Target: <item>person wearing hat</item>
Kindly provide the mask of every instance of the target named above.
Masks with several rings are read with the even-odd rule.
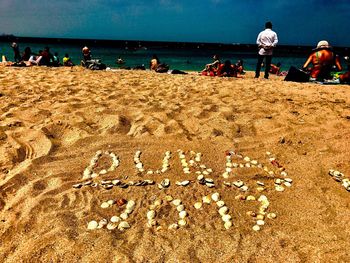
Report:
[[[273,50],[276,46],[278,42],[278,38],[276,33],[272,30],[272,23],[270,22],[266,22],[265,25],[265,30],[259,33],[256,43],[257,43],[259,49],[258,56],[258,61],[256,66],[255,77],[255,78],[259,78],[260,74],[261,66],[265,58],[265,74],[263,78],[268,79],[269,75],[270,67],[272,59]]]
[[[332,78],[330,74],[334,65],[338,69],[336,70],[341,71],[342,67],[340,63],[339,57],[334,53],[332,47],[327,41],[323,40],[318,42],[317,47],[313,49],[313,53],[309,56],[307,60],[303,66],[303,70],[310,71],[310,80],[319,80],[323,81]],[[313,65],[310,69],[307,68],[310,63]]]

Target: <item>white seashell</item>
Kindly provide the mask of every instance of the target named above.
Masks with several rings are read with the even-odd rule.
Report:
[[[263,187],[258,187],[256,189],[258,192],[262,192],[266,189]]]
[[[214,193],[214,195],[213,193],[211,197],[212,199],[212,200],[216,202],[219,201],[220,197],[219,193]]]
[[[101,175],[107,174],[107,170],[105,169],[102,170],[98,173]]]
[[[225,171],[228,173],[232,172],[232,168],[230,167],[226,167]]]
[[[259,225],[254,225],[252,229],[255,231],[259,231],[261,229]]]
[[[250,162],[250,159],[248,156],[244,157],[243,161],[244,160],[246,162]]]
[[[88,168],[86,168],[83,173],[83,176],[87,178],[90,178],[92,173],[92,171]]]
[[[143,164],[140,162],[135,165],[137,169],[142,169],[143,168]]]
[[[97,228],[99,229],[105,227],[103,226],[107,225],[107,220],[105,219],[101,219],[103,220],[100,220]]]
[[[288,175],[287,172],[283,171],[282,170],[281,174],[284,178],[285,177]]]
[[[200,202],[196,202],[194,205],[195,209],[200,209],[202,207],[202,203]]]
[[[119,223],[118,228],[120,230],[122,230],[130,228],[130,226],[128,222],[124,221],[123,221]]]
[[[204,196],[202,199],[203,203],[210,204],[211,200],[212,199],[208,196]]]
[[[109,230],[113,230],[117,228],[117,224],[115,223],[108,223],[107,226],[108,231]]]
[[[275,190],[279,192],[283,192],[285,189],[283,186],[277,185],[275,186]]]
[[[284,182],[284,185],[287,187],[291,187],[293,185],[289,182]]]
[[[257,165],[258,163],[258,161],[256,160],[252,160],[250,161],[252,165]]]
[[[290,178],[285,178],[284,181],[287,182],[292,183],[294,181]]]
[[[265,224],[264,220],[257,220],[256,224],[260,226],[263,226]]]
[[[229,173],[228,172],[224,172],[222,175],[225,179],[229,178]]]
[[[254,196],[250,195],[246,197],[246,200],[249,201],[255,201],[256,199]]]
[[[167,195],[166,197],[165,195],[165,200],[169,202],[171,202],[173,199],[173,197],[169,195]]]
[[[162,200],[158,199],[156,201],[155,199],[154,205],[156,206],[160,206],[162,204]]]
[[[245,166],[245,167],[250,168],[251,166],[251,164],[250,163],[246,163]]]
[[[267,218],[272,219],[274,219],[278,216],[274,213],[268,213],[267,216]]]
[[[134,211],[130,209],[126,209],[125,212],[126,214],[130,214]]]
[[[222,216],[222,220],[225,222],[227,222],[231,221],[232,217],[228,214],[226,214]]]
[[[149,227],[156,226],[158,224],[156,220],[154,219],[150,219],[152,220],[148,220],[147,225]]]
[[[97,173],[92,173],[91,176],[91,178],[95,178],[99,176],[98,175]]]
[[[117,216],[112,216],[110,220],[112,223],[117,223],[121,221],[121,218]]]
[[[261,195],[258,200],[259,202],[268,201],[267,197],[265,195]]]
[[[110,207],[110,204],[108,202],[104,202],[101,204],[101,208],[105,208],[103,209]]]
[[[90,230],[94,230],[98,227],[98,223],[94,220],[92,221],[91,221],[88,223],[88,227],[86,227]]]
[[[149,220],[154,219],[156,214],[154,210],[151,210],[147,212],[147,219]]]
[[[244,182],[239,180],[240,181],[236,181],[232,183],[233,185],[239,188],[243,186],[244,184]]]
[[[176,199],[172,201],[172,204],[176,206],[179,206],[181,204],[181,200],[180,199]]]
[[[225,230],[226,229],[228,229],[232,227],[232,222],[230,221],[228,221],[224,223]]]
[[[248,186],[244,185],[239,189],[244,192],[248,191],[249,187],[248,189]]]
[[[124,212],[125,213],[120,214],[120,218],[121,218],[125,220],[128,218],[128,214]]]
[[[182,181],[181,184],[182,186],[186,186],[191,183],[190,182],[190,181],[186,180],[187,181]]]
[[[176,208],[178,212],[184,211],[184,205],[180,204],[182,205],[178,205]]]
[[[179,211],[179,216],[182,220],[183,219],[187,216],[187,212],[184,210],[180,212]]]
[[[227,215],[228,209],[226,206],[222,206],[224,207],[221,207],[218,211],[221,216],[224,216],[226,213]]]
[[[107,202],[110,206],[116,203],[115,202],[114,200],[113,200],[108,200]]]
[[[256,217],[257,220],[264,220],[265,216],[262,214],[258,214]]]
[[[136,203],[134,202],[136,201],[130,200],[127,202],[126,209],[133,210],[134,210]]]
[[[200,175],[197,176],[197,180],[200,181],[205,178],[204,177],[201,173]]]
[[[178,229],[179,227],[179,225],[175,223],[170,225],[169,225],[168,229]]]
[[[188,222],[184,219],[180,219],[178,222],[178,225],[181,226],[185,226],[187,223]]]
[[[208,183],[207,181],[206,186],[210,188],[216,187],[215,186],[215,184],[213,183]]]

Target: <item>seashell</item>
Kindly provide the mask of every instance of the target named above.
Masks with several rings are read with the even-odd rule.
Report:
[[[118,186],[118,187],[123,188],[127,188],[130,186],[128,184],[124,183],[120,183]]]
[[[147,183],[147,185],[153,185],[156,183],[152,180],[147,179],[143,181]]]
[[[116,203],[118,206],[122,206],[127,203],[127,200],[126,200],[122,198],[120,200],[119,198],[116,202]]]
[[[261,226],[265,224],[266,223],[262,220],[257,220],[256,224],[259,226]]]
[[[283,171],[281,172],[281,176],[286,177],[288,175],[287,172]]]
[[[229,209],[225,206],[221,207],[218,211],[221,216],[224,216],[226,213],[227,215],[227,213]]]
[[[156,206],[160,206],[162,204],[162,200],[158,199],[154,201],[154,205]]]
[[[181,219],[178,221],[178,225],[183,227],[184,226],[188,223],[187,222],[185,219]]]
[[[245,167],[250,168],[251,166],[251,164],[249,163],[245,163]]]
[[[268,213],[267,216],[267,218],[272,219],[274,219],[278,216],[274,213]]]
[[[184,211],[185,208],[184,205],[180,204],[182,205],[178,205],[176,208],[178,212]]]
[[[214,183],[214,180],[211,178],[205,178],[205,182],[208,183]]]
[[[99,185],[96,183],[94,183],[89,186],[93,187],[97,187]]]
[[[107,170],[106,169],[102,169],[99,173],[100,175],[104,175],[107,174]]]
[[[225,204],[225,202],[221,200],[220,200],[216,202],[217,206],[220,208],[224,206]]]
[[[128,218],[128,214],[125,212],[124,212],[120,214],[120,218],[126,220]]]
[[[135,184],[135,182],[134,181],[130,181],[126,183],[130,186],[134,186]]]
[[[258,200],[260,202],[268,201],[267,197],[265,195],[261,195]]]
[[[249,187],[248,189],[248,186],[244,185],[241,187],[240,186],[240,190],[244,192],[248,191]]]
[[[113,184],[109,184],[107,185],[103,185],[103,187],[107,190],[108,190],[112,189],[114,185]]]
[[[110,180],[101,180],[100,184],[101,183],[103,185],[109,184],[113,182]]]
[[[114,200],[113,200],[108,200],[107,202],[110,206],[116,203],[115,202]]]
[[[165,200],[169,202],[170,202],[174,199],[173,198],[171,195],[167,195],[166,197],[165,195]]]
[[[259,225],[254,225],[252,229],[255,231],[259,231],[261,229]]]
[[[76,184],[75,185],[74,183],[73,188],[81,188],[83,185],[80,183]]]
[[[209,175],[209,173],[210,172],[206,171],[201,172],[204,174],[202,175]]]
[[[97,229],[98,225],[98,223],[94,220],[93,220],[89,222],[87,227],[89,230],[93,230]]]
[[[243,186],[244,184],[244,182],[239,180],[240,181],[236,181],[232,183],[233,185],[239,188]]]
[[[130,200],[127,202],[126,209],[134,210],[136,204],[135,201],[131,200]]]
[[[202,199],[203,203],[210,204],[211,200],[212,199],[208,196],[204,196]]]
[[[289,182],[284,182],[284,185],[287,187],[291,187],[293,185]]]
[[[164,188],[168,188],[170,185],[170,180],[169,179],[165,179],[161,182],[161,186]]]
[[[202,203],[200,202],[196,202],[194,205],[195,209],[200,209],[202,207]]]
[[[121,221],[121,218],[117,216],[112,216],[110,220],[112,223],[117,223]]]
[[[120,184],[122,182],[120,180],[114,179],[116,180],[112,180],[111,183],[116,186]]]
[[[184,210],[180,212],[179,211],[179,216],[182,220],[183,219],[187,216],[187,212]]]
[[[149,220],[154,219],[156,214],[154,210],[151,210],[147,212],[147,219]]]
[[[225,222],[227,222],[231,221],[232,217],[228,214],[226,214],[222,216],[222,220]]]
[[[215,186],[215,184],[213,183],[205,183],[206,186],[210,188],[216,187]]]
[[[243,161],[244,160],[246,162],[250,162],[250,159],[248,156],[244,157]]]
[[[221,175],[226,179],[230,178],[229,177],[229,173],[227,172],[225,172]]]
[[[261,192],[265,191],[265,188],[264,187],[258,187],[255,189],[259,192]]]
[[[140,162],[135,165],[137,169],[142,169],[143,168],[143,164]]]
[[[240,194],[234,197],[236,198],[234,199],[239,200],[246,200],[246,197],[244,195]]]
[[[118,228],[118,229],[122,231],[123,230],[130,228],[130,226],[128,222],[124,221],[123,221],[119,223]]]
[[[279,184],[278,185],[282,184],[283,180],[279,178],[275,179],[275,184]]]
[[[250,195],[249,194],[246,198],[247,201],[255,201],[256,199],[254,196]]]
[[[262,186],[266,185],[262,182],[260,181],[255,182],[258,184],[256,185]]]
[[[248,216],[255,217],[257,216],[255,212],[251,211],[249,211],[246,213]]]
[[[172,204],[176,206],[178,206],[182,203],[180,199],[176,199],[172,201]]]
[[[212,173],[214,171],[210,168],[209,168],[206,170],[208,173]]]
[[[83,173],[83,176],[86,178],[90,178],[92,173],[92,171],[88,168],[86,168]]]
[[[232,227],[232,221],[228,221],[224,223],[225,230],[226,229],[228,229]]]
[[[232,172],[232,168],[230,167],[226,167],[225,172],[228,173]]]
[[[214,193],[214,195],[213,193],[211,197],[212,199],[212,200],[216,202],[219,201],[220,197],[219,193]]]
[[[98,226],[97,228],[100,229],[104,227],[106,224],[107,226],[107,219],[103,219],[99,221]]]
[[[190,181],[186,180],[184,181],[182,181],[181,184],[182,186],[186,186],[190,184]]]
[[[189,174],[190,173],[190,169],[187,167],[183,169],[183,170],[185,174]]]
[[[88,181],[87,181],[83,183],[85,186],[90,185],[94,182],[90,180]]]
[[[287,182],[292,183],[294,181],[290,178],[285,178],[284,181]]]
[[[168,229],[178,229],[179,227],[179,225],[175,223],[170,225],[169,225]]]
[[[91,176],[91,178],[95,178],[99,176],[98,175],[97,173],[92,173]]]
[[[107,228],[108,230],[112,230],[116,229],[118,225],[115,223],[110,222],[110,223],[107,224]]]
[[[200,181],[204,179],[204,176],[201,174],[197,176],[197,180]]]
[[[124,212],[128,214],[131,214],[133,211],[133,209],[126,209]]]
[[[103,202],[100,207],[104,209],[110,207],[109,203],[107,202]]]
[[[257,165],[258,163],[258,161],[256,160],[252,160],[249,162],[253,165]]]
[[[285,189],[283,186],[277,185],[275,186],[275,190],[279,192],[283,192]]]
[[[257,220],[264,220],[265,216],[263,214],[259,214],[256,216]]]

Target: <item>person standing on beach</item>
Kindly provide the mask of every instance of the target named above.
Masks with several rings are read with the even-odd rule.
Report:
[[[19,47],[17,43],[15,42],[13,42],[11,46],[13,48],[14,54],[14,60],[15,62],[19,62],[21,61],[21,57]]]
[[[277,45],[278,41],[278,38],[276,32],[272,31],[272,23],[270,22],[266,22],[265,26],[265,30],[259,33],[256,43],[257,43],[259,49],[258,56],[258,61],[256,67],[255,78],[259,78],[260,75],[261,65],[265,58],[265,74],[263,78],[268,79],[269,75],[270,67],[272,59],[273,49]]]

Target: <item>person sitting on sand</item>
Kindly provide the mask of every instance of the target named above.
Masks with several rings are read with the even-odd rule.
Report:
[[[279,62],[275,65],[276,64],[271,64],[270,67],[270,71],[268,71],[272,74],[274,74],[279,75],[281,67],[281,63]]]
[[[84,62],[91,60],[91,53],[90,49],[86,46],[82,49],[83,59]]]
[[[17,43],[15,42],[13,42],[11,46],[13,48],[14,54],[14,60],[15,62],[19,62],[21,61],[21,57],[19,47]]]
[[[347,72],[339,75],[339,79],[340,83],[346,83],[350,84],[350,58],[347,56],[344,57],[344,58],[347,64]]]
[[[318,42],[317,46],[304,64],[302,69],[305,71],[310,71],[310,80],[313,81],[318,80],[322,81],[332,79],[331,74],[330,74],[334,65],[336,66],[337,70],[341,71],[342,69],[339,58],[333,51],[332,48],[327,41],[323,40]],[[313,67],[309,69],[307,68],[310,63],[313,64]]]
[[[40,54],[42,58],[40,60],[39,65],[41,66],[45,65],[43,66],[51,66],[52,64],[53,59],[53,55],[50,53],[50,49],[49,47],[45,47],[43,51]]]
[[[237,77],[237,73],[236,66],[231,64],[231,62],[230,60],[226,60],[224,64],[220,64],[217,71],[217,76],[222,77]]]
[[[243,74],[241,75],[245,74],[243,63],[245,62],[241,59],[239,59],[236,63],[236,65],[235,63],[236,69],[238,74]]]
[[[202,75],[206,75],[215,76],[219,67],[221,63],[218,55],[214,55],[213,58],[213,63],[206,64],[204,69],[202,71]]]
[[[151,61],[150,62],[150,70],[156,70],[160,64],[160,61],[158,57],[156,57],[158,56],[154,54],[152,57]]]
[[[29,58],[28,62],[28,66],[36,65],[40,65],[40,62],[42,58],[42,50],[39,50],[38,55],[31,54],[33,55]]]
[[[24,50],[24,52],[22,54],[21,61],[29,61],[30,58],[32,54],[31,48],[30,47],[26,47]]]
[[[71,58],[70,58],[68,53],[66,53],[63,59],[63,65],[66,66],[70,66],[68,67],[74,66],[74,64],[71,60]]]
[[[55,52],[52,59],[52,66],[56,67],[61,66],[59,57],[58,52]]]

